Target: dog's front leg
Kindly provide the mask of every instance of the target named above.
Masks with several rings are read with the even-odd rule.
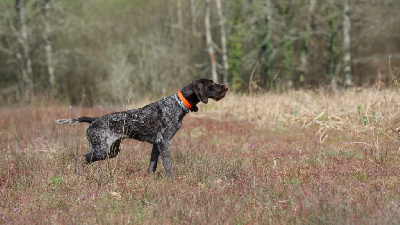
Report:
[[[174,175],[172,172],[172,166],[170,156],[169,145],[169,141],[166,141],[164,140],[157,143],[157,146],[160,152],[163,164],[163,166],[167,176],[170,177],[174,177]]]

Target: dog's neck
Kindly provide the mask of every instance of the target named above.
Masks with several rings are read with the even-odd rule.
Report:
[[[194,104],[189,102],[183,95],[181,90],[180,90],[175,94],[173,96],[174,98],[183,110],[187,113],[189,113],[191,111],[196,112],[198,111],[198,107]]]
[[[183,95],[181,90],[180,89],[177,93],[177,95],[179,99],[187,109],[191,109],[193,107],[192,104],[189,103]]]
[[[197,96],[194,92],[193,89],[194,89],[193,84],[191,84],[181,89],[181,91],[182,95],[192,107],[190,110],[193,112],[197,112],[198,111],[198,107],[196,106],[200,101]]]

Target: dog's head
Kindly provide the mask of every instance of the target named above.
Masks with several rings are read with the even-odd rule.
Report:
[[[198,79],[200,80],[195,80],[181,90],[184,97],[188,100],[190,104],[194,106],[201,101],[202,102],[206,104],[208,103],[208,99],[210,98],[215,100],[218,101],[225,97],[226,94],[228,90],[228,86],[226,85],[215,83],[211,80],[207,79]],[[193,111],[197,111],[197,107],[193,107],[195,108],[191,110]]]
[[[207,79],[201,79],[199,80],[195,80],[193,86],[193,90],[197,97],[199,101],[200,101],[206,104],[208,103],[208,98],[214,99],[214,100],[218,101],[225,97],[226,94],[228,90],[228,86],[221,84],[215,83],[211,80]]]

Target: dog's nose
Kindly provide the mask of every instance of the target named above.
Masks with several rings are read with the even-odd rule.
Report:
[[[223,85],[223,88],[224,90],[228,90],[229,88],[227,85]]]

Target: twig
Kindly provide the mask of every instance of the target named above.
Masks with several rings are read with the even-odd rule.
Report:
[[[391,136],[384,132],[382,132],[382,133],[394,141],[400,143],[400,141],[395,138],[391,137]]]
[[[325,137],[323,137],[325,133],[327,130],[327,128],[323,129],[325,130],[320,134],[320,142],[321,144],[327,139],[328,135],[325,135]]]
[[[322,113],[321,113],[306,125],[306,128],[310,126],[312,123],[317,121],[318,119],[319,118],[326,113],[325,112],[324,110]]]

